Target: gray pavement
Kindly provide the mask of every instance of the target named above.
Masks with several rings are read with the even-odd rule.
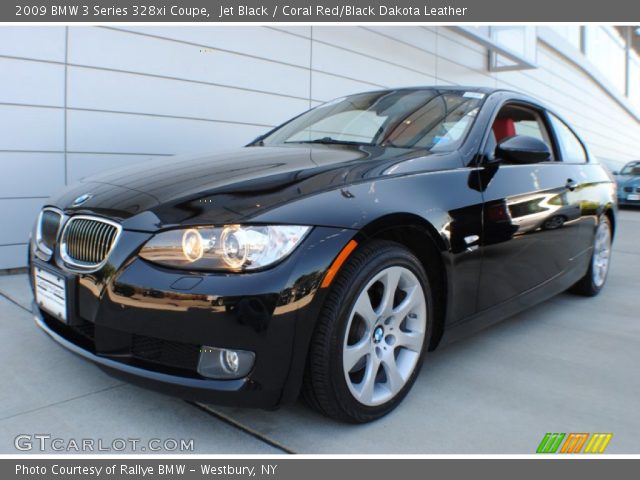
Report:
[[[143,443],[152,438],[194,439],[195,452],[202,453],[411,453],[533,453],[546,432],[613,432],[607,453],[640,453],[640,372],[640,247],[640,211],[622,210],[620,216],[609,282],[600,296],[590,299],[564,294],[471,337],[430,354],[412,392],[396,411],[379,421],[363,426],[343,425],[327,419],[298,404],[273,412],[192,404],[121,383],[56,345],[37,329],[27,311],[31,299],[25,275],[0,276],[0,380],[0,453],[17,453],[13,446],[16,435],[42,433],[64,438],[140,438]]]

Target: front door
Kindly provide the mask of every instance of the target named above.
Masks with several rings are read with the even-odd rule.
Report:
[[[572,200],[571,192],[574,187],[571,167],[560,161],[552,141],[545,112],[529,105],[519,104],[507,104],[501,108],[492,126],[492,131],[486,149],[486,156],[491,157],[497,143],[505,138],[515,135],[526,135],[535,137],[547,143],[553,153],[550,161],[528,164],[508,164],[494,158],[479,172],[484,198],[482,248],[482,268],[478,293],[478,312],[501,303],[540,285],[564,271],[575,253],[579,227],[580,205]]]

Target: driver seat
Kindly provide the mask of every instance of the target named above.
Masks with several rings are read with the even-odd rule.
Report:
[[[515,123],[513,119],[508,117],[506,118],[496,118],[492,126],[492,129],[495,136],[496,142],[500,143],[499,142],[508,137],[516,135]]]

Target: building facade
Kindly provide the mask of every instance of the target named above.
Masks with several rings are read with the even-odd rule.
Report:
[[[640,157],[640,63],[623,43],[623,62],[609,50],[601,51],[604,40],[589,40],[604,32],[615,41],[621,37],[613,27],[540,27],[535,30],[532,62],[526,69],[492,69],[487,59],[491,46],[458,28],[409,26],[183,27],[161,26],[58,27],[0,27],[0,270],[25,267],[28,237],[39,209],[55,191],[90,174],[146,160],[154,156],[211,151],[241,146],[279,123],[320,103],[346,94],[386,87],[425,85],[477,85],[520,90],[545,101],[572,124],[595,155],[614,166]],[[625,67],[626,77],[621,81],[615,72]]]

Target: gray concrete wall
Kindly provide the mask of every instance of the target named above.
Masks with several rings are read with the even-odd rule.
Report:
[[[90,174],[144,160],[156,155],[168,155],[240,146],[269,128],[321,102],[341,95],[383,87],[435,84],[459,84],[495,86],[524,91],[548,102],[572,123],[598,157],[621,162],[632,159],[640,149],[640,123],[580,68],[543,42],[538,42],[538,69],[499,73],[487,72],[487,50],[446,27],[279,27],[119,27],[0,27],[0,269],[25,266],[27,239],[38,209],[55,190]]]

